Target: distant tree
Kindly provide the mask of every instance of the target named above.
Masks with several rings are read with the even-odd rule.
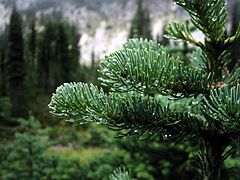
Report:
[[[8,26],[6,29],[0,32],[0,96],[5,96],[6,94],[6,81],[7,83],[6,76],[6,67],[7,53],[8,47],[7,49],[8,39]]]
[[[69,57],[69,42],[67,34],[64,27],[63,23],[59,23],[58,28],[58,33],[56,45],[57,47],[56,51],[57,51],[59,62],[60,73],[59,74],[61,82],[58,83],[69,82],[71,78],[70,76],[71,68],[71,63]]]
[[[39,42],[38,58],[37,63],[37,73],[38,87],[43,89],[43,91],[47,91],[48,87],[49,71],[49,61],[48,56],[49,46],[47,42],[46,42],[44,37],[45,37],[45,30],[41,35]]]
[[[39,83],[39,87],[42,87],[44,92],[49,92],[51,91],[51,87],[54,86],[53,77],[52,73],[53,74],[55,74],[56,73],[52,71],[52,69],[57,70],[55,69],[60,69],[53,63],[55,59],[56,61],[57,59],[57,55],[56,57],[57,52],[55,52],[56,40],[56,28],[55,24],[51,22],[47,22],[44,26],[44,31],[39,34],[38,51],[37,70],[37,74],[38,74],[37,78]]]
[[[37,43],[37,38],[36,23],[36,19],[34,13],[29,13],[30,17],[27,18],[29,19],[25,21],[24,24],[27,27],[25,28],[24,29],[24,50],[25,68],[26,74],[25,81],[27,88],[31,94],[35,94],[37,85],[36,76],[37,75],[36,68],[36,63]],[[32,99],[29,97],[28,95],[29,99]]]
[[[151,39],[152,38],[151,33],[151,23],[148,10],[145,8],[143,8],[143,1],[141,0],[137,0],[137,10],[135,15],[132,21],[132,23],[130,31],[129,38],[139,38],[139,37]]]
[[[23,103],[24,95],[23,89],[24,83],[25,72],[24,67],[24,56],[23,51],[24,47],[23,43],[22,26],[22,20],[21,15],[16,8],[17,7],[14,7],[10,18],[9,33],[9,43],[8,58],[6,66],[6,70],[8,83],[7,91],[13,103],[13,110],[14,115],[20,116],[26,113],[23,111],[24,107]]]
[[[11,118],[11,113],[12,105],[10,101],[9,97],[1,97],[0,95],[0,121],[1,119],[0,124],[0,138],[1,140],[6,137],[7,134],[11,134],[11,130],[9,131],[8,127],[14,124],[15,125],[16,123]],[[0,161],[1,163],[1,159],[0,157]],[[1,156],[1,152],[0,154]]]
[[[80,37],[75,27],[68,24],[64,22],[57,22],[49,21],[44,25],[45,27],[44,31],[39,34],[37,66],[38,72],[38,80],[40,87],[43,87],[44,92],[50,92],[63,82],[67,82],[71,81],[76,80],[76,76],[79,65],[79,51],[78,42]]]
[[[36,56],[36,40],[37,36],[36,27],[36,22],[35,15],[32,19],[31,26],[31,32],[29,41],[29,45],[31,56],[31,61],[32,59],[31,63],[34,67],[35,66]]]
[[[74,81],[78,81],[82,80],[81,73],[83,72],[79,72],[80,64],[79,59],[80,61],[80,53],[79,40],[81,36],[77,28],[73,25],[67,25],[67,29],[66,32],[68,33],[69,45],[69,57],[71,69],[70,74],[71,81],[76,80]]]
[[[2,177],[0,174],[0,178],[7,179],[19,179],[31,180],[36,179],[40,179],[43,175],[43,167],[46,168],[46,162],[44,162],[46,158],[44,155],[44,153],[48,148],[51,144],[50,142],[43,139],[43,135],[46,135],[46,130],[41,129],[39,122],[32,116],[27,119],[27,120],[23,119],[19,120],[19,129],[15,129],[14,136],[14,140],[13,138],[10,144],[10,140],[5,146],[0,146],[1,152],[4,153],[5,151],[5,155],[1,164]]]
[[[79,43],[80,35],[77,28],[73,25],[71,25],[65,22],[60,22],[58,26],[58,37],[57,46],[59,47],[60,51],[60,67],[62,72],[61,74],[62,78],[62,82],[78,81],[82,79],[81,78],[79,72],[80,65],[79,61],[80,53],[80,48],[78,44]]]

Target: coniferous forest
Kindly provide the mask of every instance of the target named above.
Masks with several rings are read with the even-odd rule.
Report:
[[[240,1],[236,0],[229,5],[227,0],[172,0],[173,7],[178,8],[176,12],[187,18],[164,21],[159,34],[154,36],[153,29],[156,19],[151,0],[134,0],[134,13],[127,27],[126,41],[115,51],[105,52],[104,58],[96,58],[97,53],[92,46],[90,65],[83,62],[81,42],[86,37],[83,28],[56,11],[49,13],[38,13],[37,8],[42,10],[48,6],[57,6],[58,2],[52,0],[41,3],[36,1],[36,6],[29,10],[23,9],[16,1],[2,2],[4,7],[9,7],[9,20],[0,29],[0,180],[191,180],[195,179],[206,180],[240,180],[240,60]],[[77,3],[81,8],[85,4],[92,11],[98,12],[102,1],[81,1]],[[88,30],[102,23],[87,25]],[[195,36],[196,31],[201,34],[201,38]],[[109,25],[105,27],[109,31],[113,28]],[[158,0],[158,7],[164,1]],[[109,17],[102,15],[106,22]],[[129,2],[122,0],[125,6]]]

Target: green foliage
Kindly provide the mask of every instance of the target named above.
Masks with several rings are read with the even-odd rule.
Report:
[[[24,57],[23,33],[22,28],[22,22],[21,15],[14,6],[10,19],[9,31],[8,44],[9,42],[8,58],[6,64],[7,87],[7,95],[10,97],[13,104],[13,115],[16,116],[24,116],[27,114],[26,109],[21,103],[25,102],[25,94],[22,92],[24,88],[24,83],[26,72],[24,66],[25,66]]]
[[[201,0],[197,1],[179,0],[174,0],[174,2],[180,6],[181,6],[188,12],[191,17],[192,22],[198,29],[202,31],[209,40],[217,41],[225,38],[225,29],[227,18],[226,2],[225,0],[211,0],[207,1]],[[177,31],[184,30],[178,27],[176,27]]]
[[[235,1],[233,7],[233,9],[231,13],[232,16],[231,21],[231,28],[230,33],[233,37],[235,34],[237,30],[239,33],[239,30],[238,28],[240,27],[239,24],[240,18],[239,18],[240,3],[239,1]],[[236,42],[233,46],[231,52],[232,52],[231,61],[228,65],[228,66],[230,70],[231,71],[236,65],[240,56],[239,57],[239,52],[238,50],[240,46],[240,42]]]
[[[167,50],[159,45],[151,41],[131,39],[124,45],[124,49],[116,52],[106,57],[106,60],[101,64],[100,71],[103,78],[101,78],[102,84],[111,87],[111,91],[122,92],[127,92],[132,90],[137,91],[146,95],[163,94],[163,95],[170,94],[184,96],[189,96],[195,93],[205,93],[209,89],[205,86],[211,81],[211,76],[201,70],[186,66],[178,59],[170,56]]]
[[[115,169],[111,175],[109,177],[110,180],[131,180],[131,176],[127,170],[123,167],[124,168],[119,168]]]
[[[7,64],[7,71],[9,87],[10,90],[20,87],[22,85],[24,78],[24,73],[25,75],[24,68],[23,49],[23,42],[22,25],[22,21],[20,13],[18,12],[16,8],[14,8],[12,13],[11,15],[9,29],[9,56]]]
[[[171,23],[167,28],[167,32],[170,33],[170,37],[175,38],[179,38],[188,41],[196,46],[200,47],[203,51],[204,55],[206,58],[206,62],[205,64],[207,72],[212,73],[215,81],[223,81],[223,74],[226,74],[226,64],[229,63],[229,50],[226,49],[232,45],[239,40],[239,26],[235,34],[231,37],[226,37],[226,29],[227,11],[225,6],[227,1],[223,0],[199,1],[192,2],[183,0],[174,0],[175,3],[183,7],[189,14],[191,18],[191,22],[195,25],[194,26],[204,33],[205,37],[204,42],[200,42],[192,37],[192,35],[189,29],[188,24],[181,25],[177,23]]]
[[[43,92],[50,92],[63,82],[69,82],[75,80],[79,80],[77,69],[78,71],[80,66],[79,63],[79,49],[78,45],[79,35],[76,28],[64,22],[59,22],[49,21],[44,24],[45,29],[39,35],[38,45],[37,68],[37,72],[40,88],[43,88]]]
[[[52,97],[49,107],[52,114],[58,117],[66,119],[77,124],[96,122],[107,125],[111,129],[121,131],[120,135],[124,136],[133,135],[143,136],[157,134],[161,141],[170,141],[176,143],[180,140],[193,138],[197,140],[199,149],[196,154],[198,165],[197,170],[205,180],[216,180],[223,177],[222,168],[223,162],[231,153],[232,149],[227,148],[235,141],[239,141],[239,106],[240,102],[239,89],[239,70],[237,66],[229,75],[227,67],[230,57],[229,47],[240,38],[238,29],[235,35],[231,37],[225,35],[227,14],[225,0],[196,1],[176,0],[174,2],[181,6],[189,13],[193,25],[201,31],[205,36],[204,42],[199,42],[193,38],[188,24],[172,23],[166,28],[171,37],[188,41],[201,49],[196,51],[188,63],[183,63],[179,58],[169,55],[168,51],[155,42],[146,40],[131,39],[119,50],[107,56],[100,66],[101,84],[107,87],[111,92],[107,93],[95,86],[82,83],[71,83],[60,86]],[[168,174],[168,163],[165,162],[163,173]],[[181,109],[176,108],[176,101],[180,102]],[[161,101],[162,96],[170,100]],[[145,174],[139,174],[146,178]]]
[[[124,149],[126,151],[130,154],[130,163],[128,163],[126,167],[131,170],[132,177],[134,177],[137,179],[167,179],[165,180],[172,179],[193,179],[193,172],[189,164],[188,160],[189,156],[189,152],[195,150],[188,144],[175,145],[166,143],[162,143],[162,137],[154,136],[144,141],[140,141],[134,137],[131,137],[120,140],[117,142],[120,149]]]
[[[11,117],[11,111],[12,105],[10,101],[9,97],[0,97],[0,119],[2,120],[7,119]]]
[[[56,180],[73,179],[77,179],[84,178],[85,171],[80,164],[79,159],[69,159],[65,157],[63,158],[59,156],[54,155],[50,155],[47,153],[48,149],[54,143],[48,140],[48,129],[44,129],[40,128],[40,124],[34,117],[30,116],[30,118],[26,120],[22,119],[19,120],[20,125],[14,135],[14,138],[4,144],[1,143],[0,147],[1,153],[0,174],[0,178],[4,180],[15,180],[19,179],[23,180],[31,180],[35,179],[44,180]]]
[[[208,98],[204,98],[204,103],[203,108],[204,116],[212,123],[216,124],[216,127],[219,128],[219,131],[224,131],[224,133],[229,134],[230,138],[233,134],[233,136],[237,135],[239,130],[240,108],[240,94],[239,85],[236,85],[231,88],[226,86],[217,89],[211,90],[210,97]]]
[[[66,158],[59,158],[58,156],[54,156],[55,155],[48,157],[48,156],[45,158],[42,166],[42,170],[40,178],[42,180],[64,180],[68,179],[71,180],[78,179],[86,179],[85,174],[86,173],[79,163],[79,160],[74,160]]]
[[[26,71],[26,81],[27,89],[31,89],[32,94],[35,94],[36,92],[35,88],[37,84],[36,79],[37,74],[36,70],[37,58],[36,60],[37,48],[37,37],[38,39],[37,33],[38,35],[36,27],[37,26],[36,21],[36,16],[31,14],[32,18],[30,18],[30,25],[26,24],[26,25],[28,29],[24,31],[24,55],[26,63],[25,67],[24,67]],[[29,95],[31,96],[31,92]],[[27,30],[27,34],[26,32]]]
[[[178,128],[178,124],[185,124],[182,122],[188,121],[190,117],[186,112],[177,112],[171,111],[166,105],[161,105],[159,101],[151,97],[145,97],[139,94],[134,93],[130,94],[124,94],[121,96],[112,93],[108,95],[103,93],[103,89],[99,90],[94,86],[81,83],[73,83],[69,84],[65,84],[59,87],[53,97],[49,107],[54,115],[58,117],[66,118],[75,123],[87,123],[95,121],[106,125],[115,130],[121,130],[125,129],[128,130],[127,134],[131,135],[136,134],[143,135],[147,129],[152,133],[162,130],[162,137],[168,137],[168,133],[171,134],[169,138],[180,135],[181,129]],[[135,116],[131,116],[134,111]]]
[[[4,139],[8,137],[9,134],[12,134],[13,130],[11,130],[11,126],[17,123],[15,121],[11,116],[12,104],[9,97],[0,97],[0,137],[4,142]],[[1,158],[0,160],[1,162]]]
[[[21,179],[33,179],[40,178],[41,171],[42,169],[41,164],[44,158],[43,152],[48,148],[50,144],[46,140],[45,142],[39,134],[44,133],[39,130],[39,124],[32,116],[27,120],[20,120],[21,125],[20,128],[20,132],[16,132],[14,136],[14,140],[7,145],[3,147],[4,151],[8,153],[3,162],[3,166],[2,179],[14,179],[17,177]]]
[[[176,22],[171,22],[170,25],[169,23],[165,29],[166,33],[167,33],[166,37],[176,39],[181,39],[192,43],[198,46],[202,46],[201,42],[196,41],[193,37],[191,33],[192,29],[192,28],[193,27],[188,24],[190,23],[180,24]]]
[[[108,179],[108,175],[112,173],[114,169],[115,169],[123,165],[126,165],[127,162],[129,162],[129,156],[127,152],[122,150],[112,150],[111,152],[107,152],[101,155],[97,156],[96,156],[90,160],[88,162],[85,167],[86,169],[87,174],[87,178],[85,179],[94,180],[103,180]]]

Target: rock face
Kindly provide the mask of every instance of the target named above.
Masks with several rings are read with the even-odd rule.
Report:
[[[76,25],[82,35],[79,44],[81,51],[81,63],[87,64],[91,64],[91,59],[93,55],[97,59],[103,59],[105,55],[120,48],[123,43],[126,42],[131,22],[136,10],[136,0],[16,0],[16,4],[20,10],[34,9],[34,8],[39,16],[42,14],[50,14],[53,12],[60,12],[66,20]],[[172,1],[166,0],[144,0],[144,6],[149,9],[152,25],[152,30],[153,38],[156,38],[160,34],[161,36],[164,25],[172,19],[180,18],[184,19],[186,16],[185,12],[172,3]],[[10,0],[8,0],[8,3],[4,5],[0,3],[0,29],[8,22],[11,6]]]

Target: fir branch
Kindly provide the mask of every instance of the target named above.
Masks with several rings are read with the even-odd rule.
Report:
[[[228,47],[234,43],[240,40],[240,22],[238,26],[238,27],[234,36],[228,38],[224,41],[224,45],[227,47]]]
[[[217,125],[217,127],[221,127],[221,131],[222,130],[227,132],[234,131],[240,128],[239,126],[240,116],[240,93],[239,86],[238,84],[232,87],[224,86],[223,87],[211,90],[209,98],[204,97],[204,101],[202,105],[202,110],[206,119]]]
[[[129,180],[133,179],[131,177],[131,172],[128,171],[128,169],[127,171],[125,167],[120,167],[122,168],[118,168],[113,171],[112,174],[109,175],[109,180]]]
[[[140,136],[146,134],[144,133],[151,134],[160,133],[163,139],[166,140],[171,138],[175,139],[181,135],[183,131],[183,127],[190,127],[193,119],[188,112],[184,112],[174,111],[169,108],[169,106],[161,104],[159,100],[155,98],[136,93],[118,94],[111,93],[108,95],[94,86],[81,83],[68,83],[70,84],[65,84],[59,87],[53,96],[50,104],[49,105],[50,111],[54,116],[65,119],[76,124],[79,124],[95,122],[107,125],[111,129],[121,131],[123,136],[132,135],[136,135]]]
[[[194,25],[205,34],[207,38],[212,40],[213,41],[217,41],[224,40],[225,36],[225,30],[227,19],[227,11],[225,6],[227,1],[223,0],[207,0],[209,1],[203,0],[174,0],[175,3],[182,7],[188,12],[191,17],[191,20]]]
[[[100,79],[103,85],[110,87],[112,92],[121,92],[136,91],[148,95],[161,94],[165,95],[169,94],[174,95],[180,94],[182,96],[189,96],[207,92],[209,87],[205,86],[210,83],[211,78],[207,73],[199,69],[190,66],[186,66],[177,58],[171,57],[168,53],[166,49],[151,41],[141,40],[135,40],[131,40],[124,45],[124,49],[118,51],[106,57],[105,61],[101,62],[100,72],[102,76]]]
[[[98,122],[103,123],[109,118],[107,117],[115,116],[119,114],[119,109],[118,105],[120,104],[121,97],[120,99],[117,95],[113,96],[112,94],[108,95],[104,94],[102,89],[98,90],[95,86],[82,83],[65,83],[65,84],[57,88],[56,93],[52,97],[51,101],[49,105],[50,111],[53,115],[59,118],[63,118],[78,123],[86,123],[95,121]]]
[[[167,25],[166,29],[165,29],[168,34],[166,35],[165,36],[165,37],[175,39],[181,39],[189,42],[195,45],[196,46],[200,47],[204,47],[204,45],[199,41],[193,38],[190,27],[189,28],[189,23],[180,24],[180,23],[175,22],[171,22],[171,23]]]

